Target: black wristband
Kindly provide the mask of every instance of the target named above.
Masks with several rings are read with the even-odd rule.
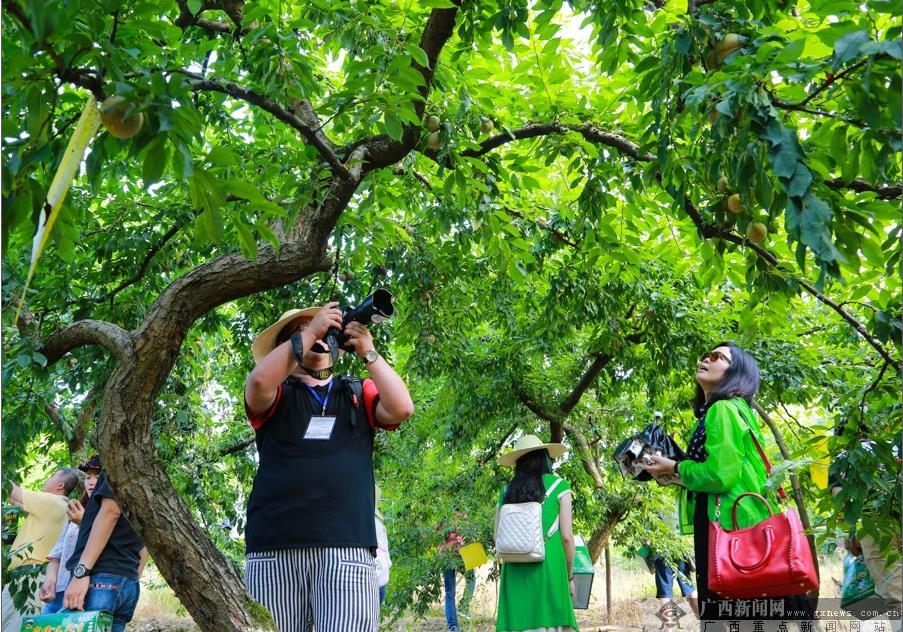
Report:
[[[679,467],[680,461],[675,461],[675,463],[673,467],[673,473],[679,475]]]

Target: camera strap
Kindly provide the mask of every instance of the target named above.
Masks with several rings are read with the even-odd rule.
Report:
[[[316,379],[323,380],[328,379],[332,374],[333,370],[332,366],[322,369],[312,369],[305,366],[303,362],[303,344],[301,332],[296,332],[290,338],[294,357],[300,368],[308,374]]]

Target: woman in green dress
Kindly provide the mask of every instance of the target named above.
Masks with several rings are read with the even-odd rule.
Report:
[[[501,632],[525,631],[534,632],[568,632],[577,630],[572,601],[574,592],[573,569],[575,545],[572,527],[572,497],[569,484],[551,472],[551,458],[560,456],[567,450],[563,444],[543,442],[531,434],[519,439],[514,449],[500,457],[500,465],[515,467],[514,478],[502,492],[499,504],[530,502],[541,502],[543,533],[555,532],[545,541],[545,558],[542,562],[520,563],[502,563],[496,631]],[[557,520],[558,530],[552,529]]]

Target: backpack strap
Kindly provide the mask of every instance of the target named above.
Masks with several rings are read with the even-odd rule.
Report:
[[[547,491],[546,490],[545,498],[548,498],[551,494],[552,492],[558,485],[562,480],[559,476],[555,482],[551,485]]]
[[[560,516],[557,516],[547,532],[545,538],[547,540],[551,538],[558,530],[559,526],[559,522]],[[559,477],[556,480],[549,488],[546,492],[545,497],[546,499],[550,497],[554,489],[564,480]]]
[[[347,385],[350,398],[353,408],[358,409],[364,404],[363,391],[363,379],[346,376],[342,376],[341,380],[343,384]],[[353,427],[356,426],[357,420],[357,416],[356,411],[351,417],[351,423]]]

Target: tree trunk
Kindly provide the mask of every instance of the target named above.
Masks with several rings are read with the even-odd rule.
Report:
[[[629,505],[620,499],[613,499],[606,514],[604,516],[602,522],[591,537],[587,547],[594,565],[595,564],[607,546],[610,535],[618,523],[625,518],[629,511]]]
[[[202,630],[276,630],[271,615],[245,592],[240,574],[215,547],[193,518],[190,510],[177,493],[156,453],[150,431],[154,400],[149,391],[146,373],[135,360],[119,364],[109,381],[100,421],[100,450],[110,482],[126,516],[144,541],[166,581]]]
[[[270,288],[279,287],[330,266],[323,256],[326,243],[322,226],[306,232],[307,241],[283,245],[278,252],[269,247],[259,249],[257,259],[249,262],[240,254],[224,255],[195,269],[171,284],[152,306],[140,328],[129,333],[109,323],[82,320],[48,337],[43,348],[50,364],[78,346],[97,343],[108,348],[117,360],[106,386],[98,426],[98,446],[110,484],[123,511],[145,543],[168,584],[202,630],[223,632],[276,629],[269,613],[246,593],[240,573],[216,548],[194,520],[191,512],[174,488],[156,451],[150,427],[158,394],[177,359],[186,334],[197,318],[225,302]],[[345,190],[349,197],[353,186]]]
[[[604,550],[605,556],[605,571],[606,593],[606,605],[607,623],[611,625],[611,597],[612,593],[611,588],[611,567],[610,548],[606,542]]]

